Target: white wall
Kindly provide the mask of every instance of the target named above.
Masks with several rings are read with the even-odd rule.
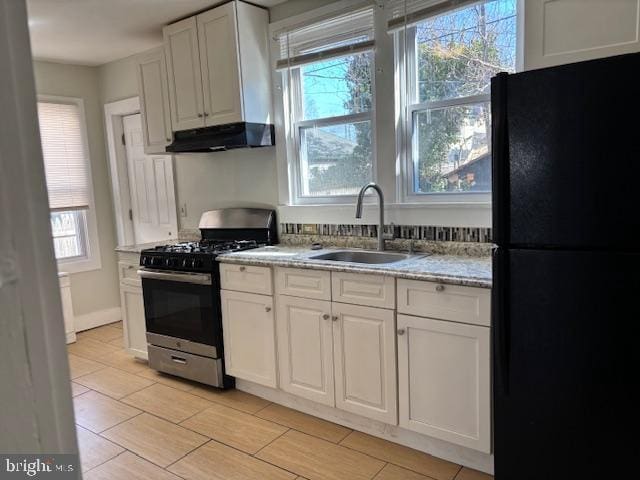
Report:
[[[102,265],[100,270],[71,274],[71,290],[75,316],[84,315],[115,308],[120,306],[116,254],[115,256],[116,237],[109,176],[105,150],[102,103],[100,101],[98,68],[82,66],[35,61],[34,68],[37,94],[57,95],[83,98],[87,125],[88,141],[92,172],[101,260]]]

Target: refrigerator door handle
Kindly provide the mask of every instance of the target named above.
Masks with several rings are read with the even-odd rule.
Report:
[[[510,333],[509,310],[507,290],[509,282],[508,271],[508,252],[498,247],[493,249],[493,275],[492,298],[492,316],[494,355],[495,372],[499,377],[498,382],[504,395],[508,395],[509,391],[509,381],[510,367],[509,363],[510,355]]]

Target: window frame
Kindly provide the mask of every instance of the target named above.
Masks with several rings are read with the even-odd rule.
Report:
[[[40,94],[36,97],[38,103],[52,103],[74,105],[78,108],[80,119],[80,133],[85,154],[89,196],[89,206],[84,211],[84,220],[83,224],[86,256],[56,259],[59,272],[78,273],[101,269],[101,259],[93,182],[91,163],[91,156],[89,147],[86,117],[83,98]],[[49,229],[53,244],[53,237],[49,218]],[[67,211],[59,208],[58,211]],[[44,169],[44,157],[42,157]]]
[[[415,175],[413,160],[416,142],[413,134],[415,114],[430,110],[458,106],[476,105],[480,103],[491,103],[490,93],[426,102],[419,102],[416,89],[418,82],[416,39],[416,24],[393,32],[394,48],[394,64],[396,71],[394,86],[396,93],[396,143],[399,162],[397,185],[399,202],[403,204],[462,204],[491,205],[492,192],[418,192],[414,191]],[[520,26],[518,18],[516,24],[516,72],[520,64]],[[519,19],[521,13],[519,0],[516,0],[516,14]],[[491,131],[487,136],[489,155],[491,152]]]
[[[284,107],[284,119],[286,133],[289,195],[289,201],[291,205],[329,205],[355,203],[358,194],[348,195],[333,195],[317,196],[303,195],[301,170],[302,160],[302,148],[301,129],[369,121],[371,126],[371,181],[376,183],[378,169],[376,145],[377,132],[376,125],[376,86],[375,53],[374,48],[333,58],[342,58],[354,55],[369,54],[371,74],[371,109],[366,112],[306,120],[302,120],[303,112],[303,101],[302,82],[300,72],[304,65],[290,68],[278,73],[282,76],[283,92],[282,99]]]

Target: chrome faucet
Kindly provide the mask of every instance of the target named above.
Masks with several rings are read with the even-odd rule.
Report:
[[[374,189],[378,194],[379,198],[379,222],[377,235],[378,239],[378,251],[385,251],[384,222],[384,196],[381,187],[375,183],[372,182],[362,187],[358,195],[355,217],[359,219],[362,218],[362,212],[364,196],[367,190],[370,188]]]

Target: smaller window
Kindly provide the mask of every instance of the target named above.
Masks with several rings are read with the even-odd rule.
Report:
[[[56,259],[60,262],[82,260],[87,258],[87,245],[86,241],[87,235],[86,216],[84,211],[78,210],[73,210],[69,211],[55,211],[50,214],[52,234]]]
[[[100,268],[100,261],[96,220],[91,182],[89,154],[87,144],[83,104],[81,99],[61,97],[41,96],[38,100],[38,114],[41,142],[49,201],[51,229],[55,256],[65,271],[72,273]]]
[[[367,8],[279,34],[281,57],[277,64],[283,75],[284,91],[283,101],[285,110],[289,172],[290,197],[293,204],[316,203],[332,203],[348,201],[345,197],[354,197],[362,186],[374,179],[374,147],[373,25],[373,8]]]

